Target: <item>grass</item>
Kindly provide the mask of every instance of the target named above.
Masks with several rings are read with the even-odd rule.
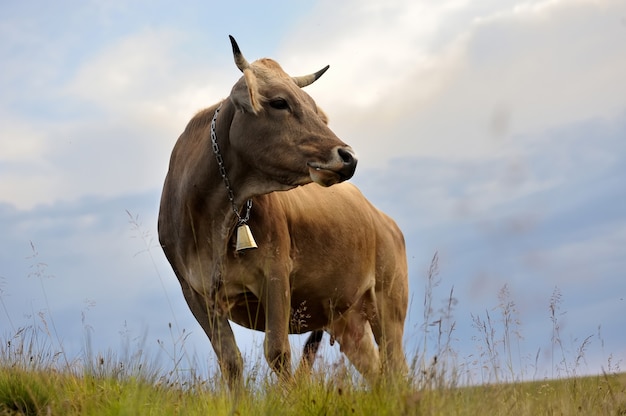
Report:
[[[521,381],[529,378],[519,353],[520,325],[515,305],[506,285],[499,291],[497,308],[471,317],[480,351],[471,362],[460,362],[454,348],[456,298],[453,287],[439,309],[434,306],[434,291],[441,284],[436,253],[428,271],[424,293],[420,348],[410,354],[411,370],[408,379],[383,382],[376,386],[367,386],[343,358],[333,364],[320,357],[310,377],[300,377],[288,383],[280,382],[268,371],[260,353],[255,364],[246,374],[246,388],[233,393],[225,387],[218,372],[202,377],[187,367],[194,367],[185,350],[186,334],[170,324],[171,347],[158,343],[172,364],[170,370],[164,370],[139,347],[134,352],[130,346],[122,354],[93,352],[90,343],[90,328],[85,324],[85,353],[79,358],[68,358],[56,333],[55,323],[50,311],[38,315],[29,326],[17,328],[8,320],[13,334],[0,339],[0,415],[327,415],[626,415],[626,376],[610,356],[606,372],[600,375],[581,377],[577,372],[591,338],[581,340],[571,357],[560,338],[561,293],[555,288],[548,306],[552,327],[551,352],[553,376],[550,380]],[[45,264],[38,262],[36,250],[33,246],[33,276],[42,280],[46,275]],[[6,311],[0,289],[0,306]]]
[[[0,374],[0,414],[105,415],[226,415],[230,414],[295,415],[349,415],[353,414],[400,415],[559,415],[619,415],[626,414],[625,375],[607,375],[536,382],[493,384],[465,387],[447,387],[416,389],[410,382],[371,388],[340,379],[340,374],[315,374],[311,377],[286,385],[266,380],[256,387],[234,394],[225,389],[217,379],[215,384],[204,382],[188,386],[154,383],[141,378],[96,377],[67,371],[59,372],[10,367],[5,367]]]

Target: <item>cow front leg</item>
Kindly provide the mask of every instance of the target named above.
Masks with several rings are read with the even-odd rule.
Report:
[[[288,379],[291,375],[291,352],[288,338],[289,328],[289,322],[291,311],[291,299],[287,275],[283,273],[283,277],[271,278],[267,280],[264,301],[266,321],[266,333],[264,345],[264,350],[267,361],[271,368],[282,378]]]
[[[229,322],[226,318],[213,312],[209,332],[207,334],[216,353],[222,374],[231,389],[242,386],[243,374],[243,361]]]
[[[234,336],[231,326],[226,317],[220,315],[214,306],[205,301],[203,297],[189,286],[185,281],[181,281],[183,292],[192,313],[208,337],[216,354],[222,375],[227,382],[230,388],[234,389],[242,386],[243,361]]]

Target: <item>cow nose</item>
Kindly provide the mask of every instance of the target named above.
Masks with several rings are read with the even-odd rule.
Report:
[[[346,179],[351,178],[354,174],[356,167],[357,163],[357,159],[353,151],[349,148],[340,147],[337,150],[339,156],[343,162],[343,166],[340,171],[341,175]]]

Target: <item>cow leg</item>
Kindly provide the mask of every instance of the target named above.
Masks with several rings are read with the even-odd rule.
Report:
[[[330,326],[331,339],[335,339],[339,343],[341,351],[345,354],[358,371],[371,383],[375,383],[380,372],[380,362],[379,353],[374,343],[371,327],[369,321],[370,317],[367,311],[373,307],[367,300],[363,299],[357,304],[348,310],[338,318],[334,319]]]
[[[310,372],[312,368],[315,361],[317,352],[324,334],[324,330],[313,330],[309,336],[306,341],[303,349],[303,353],[301,361],[297,371],[299,375]]]
[[[407,370],[407,364],[402,345],[403,339],[403,332],[404,322],[391,319],[384,316],[375,320],[378,322],[373,322],[373,330],[376,341],[379,346],[380,352],[383,358],[383,364],[382,369],[387,374],[406,374]]]
[[[285,276],[283,277],[271,277],[267,279],[263,302],[266,316],[264,350],[267,361],[271,368],[280,376],[286,379],[290,378],[291,374],[291,352],[288,338],[289,330],[289,322],[291,307],[290,294],[287,273],[277,273],[273,276]]]
[[[190,287],[188,283],[181,279],[181,284],[184,296],[194,316],[207,335],[211,343],[218,360],[222,374],[231,388],[236,388],[242,386],[243,361],[234,336],[231,326],[226,317],[220,315],[216,309],[203,300],[202,296]]]
[[[391,296],[383,291],[376,293],[377,301],[377,311],[372,322],[372,328],[377,345],[378,344],[382,358],[382,371],[388,375],[398,375],[407,374],[408,369],[403,349],[403,342],[404,322],[406,314],[407,304],[404,300],[404,296]]]
[[[297,377],[301,377],[306,374],[310,374],[312,368],[315,361],[317,352],[324,334],[324,330],[313,330],[307,339],[304,346],[302,358],[297,370]]]

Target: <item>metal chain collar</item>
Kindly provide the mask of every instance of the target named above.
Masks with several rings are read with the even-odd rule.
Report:
[[[218,114],[221,108],[221,103],[216,110],[212,119],[210,127],[210,132],[212,148],[218,165],[220,174],[224,182],[227,191],[227,195],[232,207],[232,209],[238,220],[238,226],[240,226],[247,223],[249,219],[252,206],[252,199],[247,199],[245,207],[245,215],[242,217],[239,212],[239,210],[235,203],[234,196],[225,168],[223,159],[221,155],[219,147],[217,143],[216,130],[216,122]]]

